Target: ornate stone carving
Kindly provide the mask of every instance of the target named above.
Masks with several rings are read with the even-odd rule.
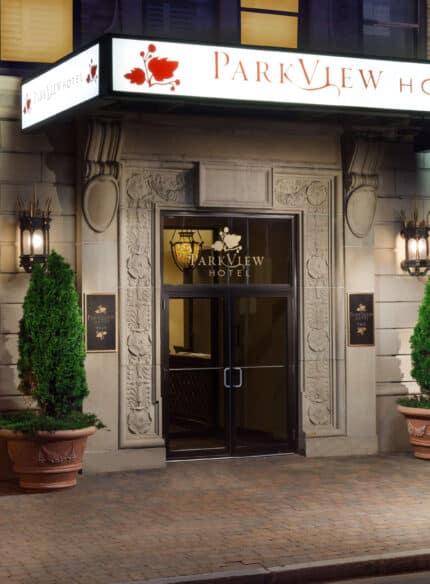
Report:
[[[134,363],[129,365],[127,378],[128,386],[128,404],[127,425],[130,432],[135,435],[144,435],[151,432],[153,417],[152,412],[151,393],[152,375],[151,368],[140,363]]]
[[[95,232],[104,232],[112,222],[116,214],[119,200],[119,181],[121,166],[119,161],[121,141],[121,126],[119,122],[108,120],[91,120],[88,127],[87,141],[85,151],[83,205],[83,213],[88,224]]]
[[[193,174],[191,171],[159,170],[155,171],[147,170],[142,170],[141,172],[132,175],[127,182],[127,192],[133,207],[146,208],[150,208],[154,202],[169,203],[183,203],[192,202],[193,186]]]
[[[345,177],[346,195],[347,199],[346,210],[347,221],[352,233],[358,237],[365,237],[372,227],[376,210],[378,179],[378,172],[381,164],[383,153],[383,146],[382,142],[372,139],[357,138],[346,141],[344,147],[344,155],[347,161],[347,171]]]
[[[303,177],[291,175],[286,176],[281,174],[275,177],[274,187],[275,203],[281,206],[293,209],[305,209],[310,213],[328,213],[328,200],[329,194],[328,181],[324,179],[317,179],[313,180],[308,177]]]
[[[307,363],[305,374],[305,392],[304,397],[307,404],[306,409],[308,422],[313,426],[328,426],[331,422],[330,396],[332,391],[330,380],[330,374],[331,364],[329,360],[315,361]]]
[[[124,180],[125,186],[121,208],[121,237],[122,255],[121,276],[122,288],[126,290],[126,300],[122,305],[122,319],[126,324],[126,328],[122,350],[127,352],[121,357],[126,366],[125,385],[121,390],[125,397],[125,409],[122,415],[122,446],[129,444],[134,446],[140,442],[143,446],[149,438],[157,438],[156,429],[154,394],[153,357],[153,280],[152,267],[153,239],[152,208],[154,204],[165,203],[186,204],[193,201],[193,169],[166,169],[130,168]]]
[[[321,352],[327,349],[329,342],[329,337],[326,330],[318,329],[311,329],[308,334],[307,339],[308,345],[311,350],[315,352]]]
[[[314,404],[314,403],[309,406],[308,410],[308,417],[311,424],[319,426],[327,426],[330,422],[330,411],[328,407],[324,404]]]
[[[327,200],[327,186],[319,181],[313,181],[306,189],[306,194],[308,203],[313,207],[322,207]]]
[[[306,267],[308,275],[311,279],[316,281],[321,280],[327,280],[328,272],[328,264],[327,259],[319,255],[311,255],[306,262]]]
[[[329,261],[332,237],[329,210],[331,203],[330,198],[332,191],[330,180],[325,177],[313,177],[279,173],[274,179],[274,193],[275,205],[289,209],[299,209],[303,211],[304,240],[304,283],[305,287],[304,300],[304,405],[303,410],[305,414],[304,428],[315,431],[315,427],[333,427],[333,415],[331,404],[335,401],[332,396],[335,390],[332,379],[333,362],[331,357],[332,335],[332,328],[330,324],[331,304],[330,282],[331,268]]]

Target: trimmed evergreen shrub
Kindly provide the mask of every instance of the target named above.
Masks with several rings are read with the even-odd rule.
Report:
[[[39,411],[22,412],[7,418],[0,419],[0,426],[30,432],[37,430],[72,429],[91,425],[104,426],[94,414],[82,414],[83,399],[88,395],[85,367],[84,327],[72,270],[62,257],[53,251],[48,258],[45,267],[35,263],[23,307],[23,316],[20,322],[18,371],[20,380],[19,388],[21,392],[32,397],[37,403]]]
[[[419,385],[423,393],[419,396],[407,398],[400,398],[398,401],[399,404],[410,407],[417,407],[430,408],[430,279],[428,279],[425,288],[423,299],[419,309],[418,320],[415,326],[414,331],[410,339],[411,350],[412,368],[411,373]]]

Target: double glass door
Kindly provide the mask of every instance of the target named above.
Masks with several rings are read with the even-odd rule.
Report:
[[[183,284],[163,287],[163,323],[164,377],[163,388],[164,426],[167,449],[170,458],[279,452],[296,450],[297,410],[296,359],[296,326],[295,287],[289,283],[275,285],[243,283],[234,285],[226,280],[200,285],[193,284],[190,274],[185,274]],[[287,238],[282,252],[288,256],[291,242]],[[245,267],[252,262],[245,257],[255,257],[248,253],[240,261]],[[222,265],[237,265],[237,259],[224,259]],[[217,225],[226,223],[227,219],[211,218]],[[210,262],[207,255],[206,264],[221,264],[216,258]],[[262,227],[266,232],[271,224],[267,222]],[[262,262],[271,260],[266,253]],[[248,280],[252,281],[252,275],[248,272]]]

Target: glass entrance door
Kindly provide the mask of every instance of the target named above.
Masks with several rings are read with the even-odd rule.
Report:
[[[289,297],[247,296],[232,298],[231,332],[232,336],[232,410],[231,414],[232,426],[232,450],[236,453],[247,451],[253,452],[278,450],[292,441],[294,430],[295,391],[291,387],[291,371],[289,367],[289,351],[291,328],[289,324]]]
[[[206,456],[235,455],[289,451],[296,449],[297,406],[296,361],[296,311],[294,243],[294,223],[292,218],[272,219],[267,218],[200,216],[165,217],[163,235],[163,336],[164,368],[163,399],[164,427],[168,456],[172,458]],[[175,241],[179,242],[177,256],[173,258]],[[202,242],[195,234],[198,230]],[[179,230],[179,240],[174,238]]]
[[[229,439],[228,406],[226,399],[226,369],[228,361],[228,344],[225,332],[225,303],[222,297],[187,297],[183,298],[169,298],[168,303],[168,367],[165,373],[167,385],[165,396],[165,419],[167,445],[170,453],[207,452],[222,454],[228,452]]]

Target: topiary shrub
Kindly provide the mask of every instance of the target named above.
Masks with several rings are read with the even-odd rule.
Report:
[[[430,308],[430,278],[426,284],[423,299],[419,309],[418,320],[415,326],[414,331],[410,339],[412,366],[411,374],[420,386],[422,394],[414,397],[406,398],[400,398],[397,403],[410,407],[419,407],[430,408]]]
[[[88,389],[84,364],[86,355],[84,341],[84,328],[77,293],[74,282],[74,272],[61,256],[52,251],[45,266],[35,265],[32,273],[29,287],[23,304],[23,316],[20,322],[18,371],[20,380],[19,388],[21,392],[32,397],[38,405],[39,411],[22,412],[15,415],[0,419],[0,427],[31,432],[40,429],[74,429],[93,425],[104,426],[95,415],[82,413],[83,400],[88,394]]]

